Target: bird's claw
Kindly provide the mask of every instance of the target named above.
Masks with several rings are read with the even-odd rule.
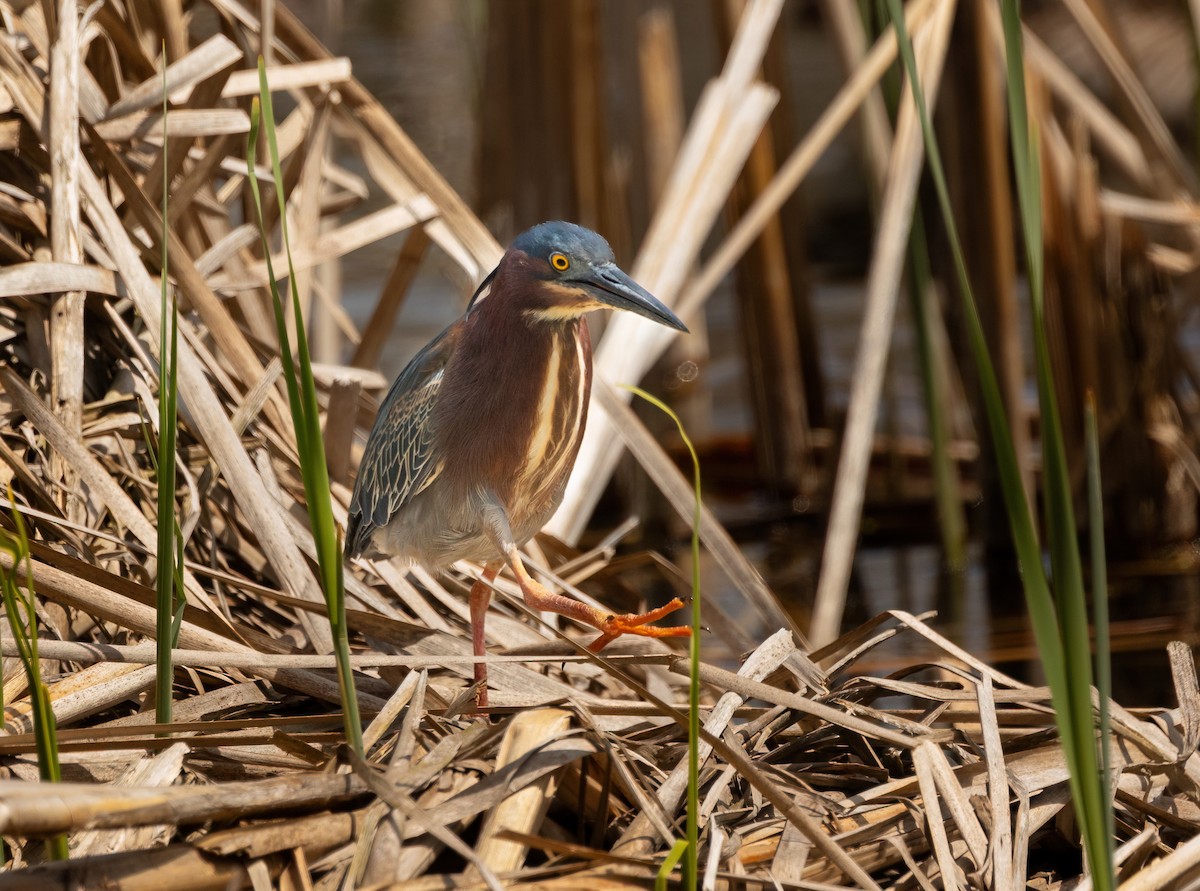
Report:
[[[691,629],[687,626],[677,626],[655,627],[650,624],[684,607],[685,602],[677,597],[660,608],[641,614],[608,615],[598,627],[601,632],[600,636],[587,647],[592,653],[598,652],[618,637],[627,634],[656,638],[687,637],[691,636]]]

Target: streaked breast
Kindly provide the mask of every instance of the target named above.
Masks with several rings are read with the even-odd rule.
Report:
[[[555,331],[541,392],[537,404],[537,416],[527,443],[520,485],[515,489],[525,497],[513,509],[515,513],[544,512],[548,501],[556,500],[571,469],[582,437],[590,387],[590,340],[581,320]]]

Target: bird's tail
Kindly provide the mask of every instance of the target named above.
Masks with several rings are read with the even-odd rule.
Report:
[[[367,552],[369,550],[374,529],[371,523],[365,522],[361,514],[356,512],[351,512],[348,519],[343,548],[343,559],[347,560],[355,557],[370,556]]]

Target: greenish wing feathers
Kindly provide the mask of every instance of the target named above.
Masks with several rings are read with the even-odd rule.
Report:
[[[348,554],[358,554],[367,550],[374,531],[386,525],[405,504],[431,484],[442,471],[444,463],[434,455],[432,416],[446,364],[453,349],[453,325],[414,358],[393,384],[381,407],[367,443],[350,507],[346,542]]]
[[[386,524],[405,503],[429,485],[441,469],[443,463],[432,460],[432,440],[430,419],[436,393],[440,386],[442,375],[441,370],[424,382],[420,390],[406,393],[390,408],[381,431],[380,451],[375,464],[377,477],[372,511],[368,517],[377,527]]]

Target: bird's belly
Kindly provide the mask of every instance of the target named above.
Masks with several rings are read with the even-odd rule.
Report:
[[[380,550],[429,569],[442,569],[460,560],[480,562],[496,559],[502,556],[482,522],[482,514],[476,507],[455,497],[447,497],[448,493],[436,483],[400,510],[378,534]]]
[[[377,545],[381,551],[430,569],[445,568],[459,560],[485,562],[505,557],[485,523],[483,506],[472,499],[466,499],[435,482],[430,488],[416,496],[378,534]],[[547,523],[562,500],[566,479],[565,474],[557,484],[551,485],[546,480],[532,498],[517,498],[505,507],[514,542],[521,547]]]

